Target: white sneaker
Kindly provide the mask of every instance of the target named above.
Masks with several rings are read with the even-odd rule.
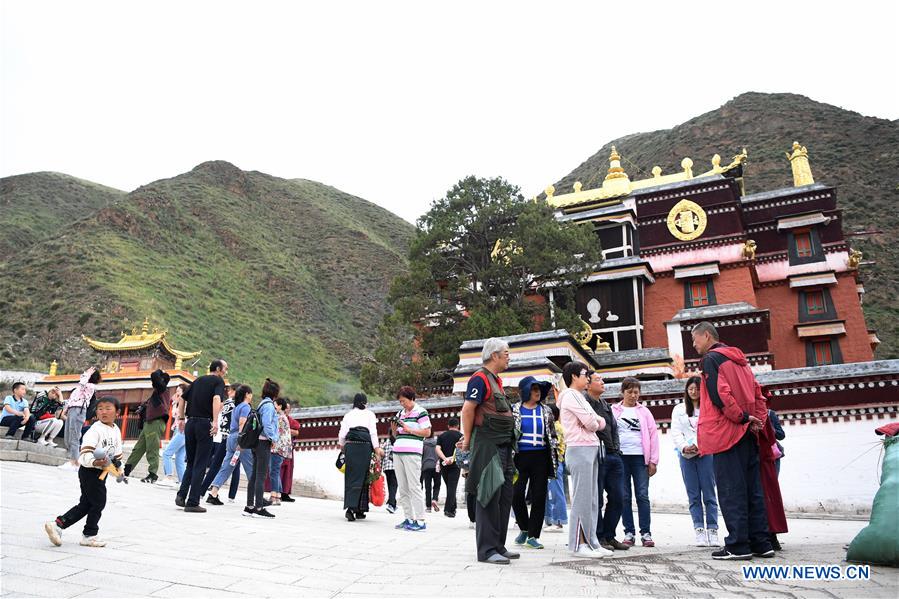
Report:
[[[572,555],[576,557],[588,558],[592,558],[594,559],[603,557],[603,555],[599,554],[594,550],[586,544],[584,544],[575,551],[571,552]]]
[[[235,503],[235,499],[233,498],[229,498],[227,501],[227,503],[231,504]]]
[[[173,480],[168,477],[164,477],[155,483],[157,487],[169,488],[173,488],[176,484],[174,480]]]
[[[62,529],[59,528],[54,521],[44,523],[44,529],[50,540],[55,546],[61,546],[61,541]]]
[[[709,541],[708,536],[704,528],[695,528],[695,545],[698,547],[702,547],[709,546]]]
[[[720,545],[717,529],[707,529],[707,538],[708,546],[713,547],[719,547]]]
[[[52,441],[49,441],[48,439],[47,445],[51,447],[56,448],[58,447],[58,444]]]
[[[95,536],[83,536],[79,544],[83,546],[94,547],[106,547],[106,542],[100,540]]]
[[[595,555],[593,557],[600,558],[609,557],[615,554],[614,552],[606,549],[600,546],[592,549]]]
[[[75,471],[79,468],[78,467],[74,465],[69,461],[68,460],[62,464],[57,467],[61,470]]]
[[[469,529],[475,529],[476,527],[475,523],[473,522],[469,522]]]
[[[42,438],[38,440],[37,443],[44,446],[49,445],[50,442],[47,440]]]

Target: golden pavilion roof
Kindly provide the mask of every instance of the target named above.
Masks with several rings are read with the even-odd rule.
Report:
[[[572,193],[555,195],[555,188],[551,185],[545,190],[547,203],[554,208],[562,208],[587,203],[624,197],[634,191],[693,179],[693,161],[689,158],[684,158],[681,163],[682,171],[662,176],[662,169],[656,165],[652,170],[653,177],[634,181],[630,180],[620,163],[620,156],[613,145],[610,156],[610,167],[601,187],[582,191],[582,185],[579,181],[574,184]],[[712,159],[712,169],[695,177],[699,178],[724,173],[743,164],[748,156],[745,148],[741,153],[735,156],[729,165],[721,166],[721,156],[716,153]]]
[[[183,360],[198,357],[203,352],[185,352],[174,349],[168,342],[166,336],[168,331],[160,331],[155,328],[153,332],[149,332],[149,321],[145,320],[139,333],[135,329],[129,334],[122,333],[122,338],[117,342],[101,342],[82,335],[82,339],[94,350],[102,352],[113,352],[138,350],[151,348],[161,344],[166,351],[175,357]]]

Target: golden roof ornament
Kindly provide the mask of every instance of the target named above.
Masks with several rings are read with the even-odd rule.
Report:
[[[850,269],[857,269],[861,262],[863,255],[861,251],[857,249],[852,249],[849,254],[847,264]]]
[[[747,239],[744,244],[742,251],[742,257],[747,260],[751,261],[755,259],[757,249],[757,245],[755,241],[751,239]]]
[[[806,147],[800,145],[798,141],[794,141],[792,145],[792,153],[785,153],[791,164],[795,187],[814,184],[814,181],[808,157],[808,151]]]
[[[622,167],[620,162],[621,158],[617,151],[616,147],[613,144],[611,151],[609,160],[610,164],[605,180],[608,181],[614,179],[628,179],[628,176]]]
[[[49,370],[49,376],[56,376],[58,368],[58,364],[56,360],[55,359],[51,362]]]
[[[555,189],[553,185],[549,185],[545,190],[545,193],[548,199],[552,198],[555,192]]]
[[[582,187],[582,182],[578,181],[576,181],[573,185],[573,189],[575,193],[579,193],[581,191]]]

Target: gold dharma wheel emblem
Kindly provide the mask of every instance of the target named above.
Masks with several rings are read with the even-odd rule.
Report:
[[[685,241],[696,239],[705,231],[707,224],[707,214],[697,203],[685,199],[678,202],[670,211],[667,218],[667,225],[671,234],[678,239]]]

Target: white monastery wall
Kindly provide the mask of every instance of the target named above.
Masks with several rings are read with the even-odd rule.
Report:
[[[879,483],[882,448],[879,437],[872,431],[888,421],[875,419],[849,422],[802,424],[783,423],[787,438],[783,441],[786,454],[781,463],[780,484],[786,510],[816,513],[865,513],[869,511]],[[295,480],[302,486],[304,494],[341,498],[343,494],[343,476],[334,466],[338,451],[334,449],[297,451],[294,472]],[[687,511],[687,500],[677,456],[673,448],[672,435],[660,434],[660,462],[657,474],[650,481],[650,498],[654,506]],[[460,503],[463,494],[461,478],[459,487]],[[444,486],[440,497],[445,497]]]

